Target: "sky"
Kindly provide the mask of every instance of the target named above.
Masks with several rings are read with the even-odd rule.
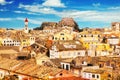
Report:
[[[40,26],[42,22],[59,22],[62,18],[67,17],[73,18],[78,24],[79,26],[79,28],[83,28],[87,27],[94,28],[100,28],[109,27],[111,26],[111,22],[120,22],[120,0],[0,0],[0,28],[9,28],[20,29],[24,28],[24,22],[25,18],[28,18],[29,22],[29,28],[33,28],[38,27]]]

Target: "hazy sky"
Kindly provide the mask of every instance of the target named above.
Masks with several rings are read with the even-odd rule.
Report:
[[[57,22],[61,20],[61,18],[66,17],[70,17],[74,18],[74,20],[78,23],[80,28],[89,27],[94,27],[92,28],[98,27],[102,28],[103,27],[109,27],[111,24],[111,22],[120,22],[120,0],[0,0],[0,27],[3,28],[11,28],[22,29],[24,26],[24,19],[27,18],[28,18],[29,22],[29,26],[30,28],[34,28],[40,26],[42,22]]]

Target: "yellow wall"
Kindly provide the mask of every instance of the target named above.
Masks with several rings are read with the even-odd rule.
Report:
[[[101,80],[109,80],[107,79],[112,80],[112,74],[113,73],[104,72],[106,73],[101,74]],[[108,77],[109,73],[111,76],[111,77]]]
[[[54,40],[69,40],[73,40],[73,36],[70,34],[62,32],[58,33],[54,35]],[[63,39],[63,38],[64,38],[65,39]]]
[[[80,37],[80,42],[82,42],[84,47],[87,49],[89,49],[91,44],[95,44],[95,45],[99,43],[98,38],[88,37],[85,38],[85,37],[81,38]],[[94,42],[94,40],[95,40],[95,41]]]
[[[0,46],[2,46],[2,38],[0,38]]]
[[[30,44],[29,40],[25,39],[24,38],[21,42],[22,47],[23,46],[27,46],[25,45],[29,46]]]
[[[101,50],[99,51],[104,50],[111,51],[113,49],[109,47],[111,46],[109,44],[105,44],[101,43],[102,44],[97,44],[96,50]]]

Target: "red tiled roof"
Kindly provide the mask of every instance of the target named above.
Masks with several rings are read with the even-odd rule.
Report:
[[[80,78],[82,77],[78,77],[72,76],[74,77],[62,77],[50,79],[51,80],[88,80],[90,79]]]

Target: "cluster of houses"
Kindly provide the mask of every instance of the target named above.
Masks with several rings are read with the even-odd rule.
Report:
[[[22,47],[28,46],[34,43],[35,43],[35,37],[32,35],[27,33],[29,33],[28,25],[28,21],[26,17],[25,22],[25,28],[22,30],[12,30],[0,29],[0,35],[1,33],[0,38],[0,46],[24,46]]]
[[[18,57],[23,56],[29,56],[29,53],[31,58],[28,60],[23,61],[25,60],[20,61],[9,57],[9,59],[3,58],[0,61],[0,77],[1,79],[9,76],[10,74],[12,77],[16,77],[20,80],[59,80],[65,80],[63,79],[72,80],[119,80],[120,72],[120,59],[119,61],[120,53],[120,22],[113,22],[110,28],[105,28],[101,29],[97,28],[96,29],[88,28],[82,29],[84,30],[80,32],[75,30],[74,27],[64,26],[57,28],[55,28],[55,26],[50,25],[43,28],[43,30],[29,30],[28,25],[28,20],[26,17],[25,22],[25,26],[23,30],[12,30],[0,29],[0,56],[6,55],[8,54],[14,56],[17,54]],[[53,23],[51,24],[55,24],[57,23]],[[118,74],[115,73],[117,72]]]

